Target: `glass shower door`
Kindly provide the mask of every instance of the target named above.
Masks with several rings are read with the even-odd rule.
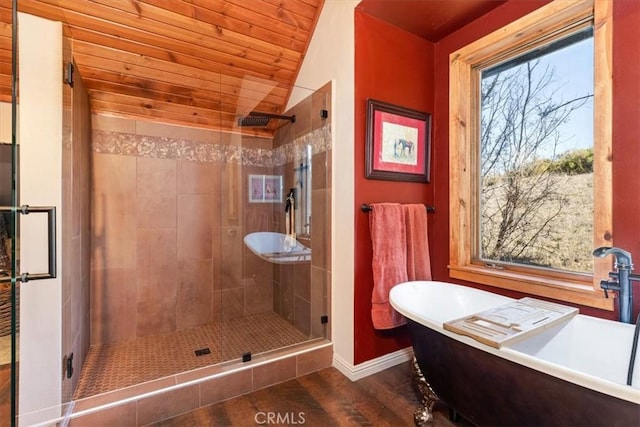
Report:
[[[12,144],[3,142],[0,146],[0,172],[2,176],[0,180],[2,188],[0,190],[2,199],[0,211],[0,425],[14,425],[16,407],[17,385],[17,368],[18,298],[18,281],[16,277],[16,249],[15,210],[11,208],[10,203],[16,190],[12,186],[12,163],[13,153],[17,148]]]
[[[24,285],[33,287],[31,281],[56,278],[56,206],[31,206],[20,202],[19,183],[19,159],[21,155],[18,134],[18,25],[17,0],[12,0],[11,5],[12,14],[3,14],[0,20],[0,49],[4,58],[10,58],[10,65],[5,64],[4,70],[11,69],[11,76],[0,73],[2,80],[0,92],[0,357],[0,426],[18,425],[18,376],[20,361],[18,345],[19,341],[19,312],[21,288]],[[20,267],[20,248],[25,242],[21,239],[19,222],[28,214],[30,218],[22,228],[38,236],[36,245],[43,248],[43,260],[31,261],[31,268],[44,272],[24,271]],[[43,181],[40,175],[36,174],[37,186]],[[45,230],[46,237],[40,235],[40,230]],[[37,95],[30,98],[38,98],[37,90],[33,90]],[[29,215],[41,213],[47,215]]]
[[[12,4],[12,12],[10,16],[3,16],[2,23],[3,27],[0,48],[3,52],[3,57],[9,58],[11,75],[2,75],[2,91],[0,95],[0,425],[16,426],[17,400],[17,374],[18,352],[17,347],[18,291],[16,250],[17,246],[16,214],[17,194],[17,170],[16,111],[17,68],[15,51],[17,46],[16,32],[13,24],[16,20],[16,0]]]
[[[326,246],[328,241],[327,200],[330,193],[326,186],[328,145],[323,138],[328,128],[326,92],[300,87],[294,88],[295,97],[292,106],[279,114],[273,114],[267,99],[282,90],[276,83],[251,81],[253,103],[234,113],[238,117],[236,132],[229,137],[229,148],[224,152],[233,152],[220,169],[218,206],[220,223],[213,225],[218,234],[214,240],[214,256],[218,274],[214,279],[214,286],[218,287],[214,316],[219,321],[223,361],[238,360],[245,362],[259,357],[284,353],[312,340],[327,337],[328,317],[326,298],[328,271]]]

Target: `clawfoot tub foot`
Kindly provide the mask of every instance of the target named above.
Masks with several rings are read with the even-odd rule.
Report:
[[[433,408],[438,398],[425,378],[421,371],[416,358],[414,355],[413,362],[413,380],[421,395],[422,404],[414,413],[414,421],[415,425],[420,427],[427,426],[431,426],[433,423]]]

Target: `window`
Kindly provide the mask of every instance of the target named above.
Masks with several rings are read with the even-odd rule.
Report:
[[[547,44],[495,65],[480,67],[480,114],[479,167],[478,258],[492,265],[505,263],[536,266],[592,274],[593,198],[593,37],[593,26],[589,23],[582,28]]]
[[[452,54],[450,74],[450,127],[451,236],[450,271],[451,277],[611,310],[612,302],[604,299],[598,285],[611,266],[590,256],[595,246],[611,245],[611,163],[609,158],[611,138],[611,84],[606,55],[610,50],[610,22],[608,10],[595,10],[591,1],[567,2],[556,1]],[[606,2],[596,2],[596,8],[607,7]]]

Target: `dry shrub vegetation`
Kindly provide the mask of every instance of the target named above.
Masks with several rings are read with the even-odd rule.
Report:
[[[483,192],[483,244],[484,258],[582,272],[591,272],[593,263],[591,252],[593,244],[592,228],[593,208],[593,172],[577,174],[556,173],[548,174],[558,192],[539,198],[538,206],[533,207],[537,213],[529,216],[528,220],[512,232],[501,253],[512,254],[507,256],[492,254],[490,249],[495,242],[501,211],[505,198],[505,186],[501,184],[506,177],[498,178],[491,184],[492,190]],[[535,196],[536,185],[530,183],[539,178],[537,174],[523,178],[521,187],[529,191],[528,197]],[[523,206],[518,209],[527,209],[533,206]]]

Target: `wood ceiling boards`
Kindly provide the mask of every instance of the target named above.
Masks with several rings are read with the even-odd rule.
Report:
[[[282,115],[325,0],[18,0],[19,11],[63,23],[64,36],[70,38],[77,69],[89,91],[92,112],[130,116],[170,123],[270,136],[273,132],[274,120],[267,129],[238,128],[238,119],[252,110]],[[425,38],[434,41],[501,4],[506,0],[365,0],[357,6],[364,12]],[[0,0],[0,101],[11,102],[11,0]]]
[[[23,0],[18,0],[18,11],[63,23],[64,35],[72,40],[73,57],[90,95],[92,111],[146,118],[159,121],[209,128],[238,131],[238,118],[253,110],[278,114],[283,112],[315,26],[324,0]],[[10,85],[5,82],[10,71],[10,0],[0,0],[2,16],[0,26],[0,64],[1,68],[0,96],[3,101],[10,101]],[[273,130],[256,130],[251,133],[269,135]]]

